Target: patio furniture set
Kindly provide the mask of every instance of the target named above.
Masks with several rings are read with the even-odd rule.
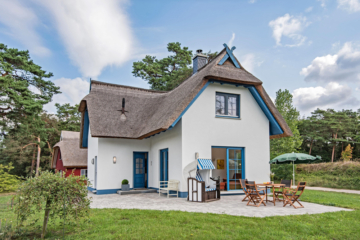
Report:
[[[284,207],[288,205],[292,206],[296,209],[297,208],[301,208],[305,207],[298,201],[300,197],[305,190],[306,182],[299,182],[295,190],[291,188],[292,182],[291,180],[281,180],[281,184],[267,183],[257,184],[253,181],[247,181],[247,179],[241,179],[240,183],[243,190],[245,194],[245,198],[242,201],[248,200],[247,206],[252,206],[259,207],[262,203],[265,207],[267,202],[272,202],[275,207],[276,201],[283,202]],[[273,199],[271,200],[268,199],[268,189],[272,190],[273,195]],[[299,204],[301,206],[294,206],[295,203]],[[282,196],[282,199],[279,197]]]

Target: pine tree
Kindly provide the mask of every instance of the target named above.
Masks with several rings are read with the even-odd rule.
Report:
[[[45,144],[47,139],[45,123],[41,117],[44,105],[50,102],[54,94],[60,93],[59,89],[52,81],[46,80],[54,75],[45,71],[38,65],[34,63],[31,59],[28,51],[19,51],[18,49],[8,48],[5,44],[0,44],[0,132],[3,141],[2,152],[9,150],[4,144],[8,142],[23,144],[16,147],[22,150],[30,146],[36,146],[37,158],[36,171],[38,172],[40,164],[41,147]],[[27,141],[24,145],[24,140]],[[30,152],[34,151],[31,148]],[[10,161],[15,160],[10,158]]]

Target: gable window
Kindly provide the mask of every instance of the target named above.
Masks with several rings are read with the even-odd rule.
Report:
[[[231,94],[225,93],[216,92],[216,116],[223,117],[224,117],[240,118],[240,96],[235,94]]]

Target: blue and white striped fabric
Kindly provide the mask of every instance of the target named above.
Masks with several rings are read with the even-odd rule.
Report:
[[[208,169],[215,169],[215,168],[214,164],[213,164],[211,159],[198,159],[197,169],[201,170]]]
[[[196,172],[196,179],[199,181],[203,181],[203,180],[198,170]]]
[[[208,191],[215,191],[217,189],[215,188],[207,188],[205,189],[206,193]]]

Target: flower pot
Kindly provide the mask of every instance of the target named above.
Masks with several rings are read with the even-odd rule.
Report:
[[[130,189],[130,184],[122,184],[121,190],[124,191],[129,191]]]

